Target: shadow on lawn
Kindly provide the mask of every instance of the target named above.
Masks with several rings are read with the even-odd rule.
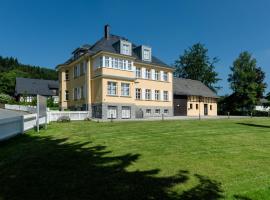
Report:
[[[5,143],[1,148],[3,153],[0,155],[0,199],[25,199],[29,200],[46,199],[55,199],[60,200],[75,199],[114,200],[112,199],[122,200],[137,199],[142,200],[159,199],[178,200],[182,199],[187,200],[214,200],[222,197],[221,184],[201,175],[194,175],[198,180],[198,184],[192,188],[180,194],[173,193],[168,191],[171,187],[180,184],[184,184],[189,179],[189,175],[188,171],[180,171],[177,175],[169,177],[157,177],[158,169],[143,171],[128,171],[125,169],[139,158],[139,154],[127,154],[120,156],[109,157],[108,152],[104,146],[85,147],[89,143],[70,143],[65,139],[55,139],[48,137],[32,137],[25,135]],[[9,154],[9,158],[1,156]]]
[[[268,125],[263,125],[248,123],[238,123],[236,124],[242,125],[254,127],[265,128],[270,128],[270,126]]]

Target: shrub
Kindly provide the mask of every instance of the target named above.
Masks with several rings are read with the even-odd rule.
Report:
[[[57,121],[58,122],[62,122],[62,123],[66,122],[70,122],[70,120],[71,122],[70,117],[66,116],[62,116],[58,118]]]
[[[89,117],[87,117],[83,120],[86,121],[91,121],[93,120]]]
[[[0,95],[0,103],[5,104],[9,103],[14,101],[14,98],[6,94],[2,93]]]

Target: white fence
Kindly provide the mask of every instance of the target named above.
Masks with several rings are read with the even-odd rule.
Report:
[[[88,111],[49,111],[51,112],[47,112],[48,122],[55,121],[56,121],[61,117],[63,116],[68,117],[73,121],[74,120],[84,120],[85,118],[90,117],[90,115]]]
[[[29,115],[11,117],[9,118],[5,118],[0,120],[0,140],[2,140],[7,139],[16,135],[21,134],[25,131],[29,130],[35,127],[36,125],[36,118],[37,114],[27,114]],[[89,112],[85,111],[49,111],[51,112],[47,112],[47,119],[47,123],[54,121],[57,121],[60,117],[65,116],[69,117],[72,120],[83,120],[88,117],[89,117]],[[39,119],[39,124],[45,124],[46,120],[46,118],[44,117],[43,117]]]
[[[5,104],[5,109],[11,110],[26,111],[24,112],[36,113],[36,106],[29,106],[19,105],[15,105]]]
[[[0,120],[0,140],[2,140],[7,139],[23,132],[24,129],[23,116],[14,116],[16,117],[5,118]]]

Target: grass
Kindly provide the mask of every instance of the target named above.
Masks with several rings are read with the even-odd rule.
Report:
[[[253,118],[255,119],[224,120],[129,122],[100,123],[90,122],[53,123],[49,125],[47,130],[43,130],[39,133],[31,131],[26,134],[0,144],[0,200],[25,199],[29,200],[44,199],[115,199],[119,200],[134,199],[160,199],[177,200],[183,199],[187,200],[198,199],[212,200],[217,199],[236,199],[240,200],[259,199],[270,199],[270,120],[266,118]]]

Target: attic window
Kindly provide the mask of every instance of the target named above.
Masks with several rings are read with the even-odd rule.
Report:
[[[121,40],[120,42],[121,44],[121,52],[120,50],[121,54],[127,55],[131,55],[131,43],[130,42]]]
[[[142,60],[147,61],[151,61],[151,49],[152,48],[143,46],[142,51]]]

